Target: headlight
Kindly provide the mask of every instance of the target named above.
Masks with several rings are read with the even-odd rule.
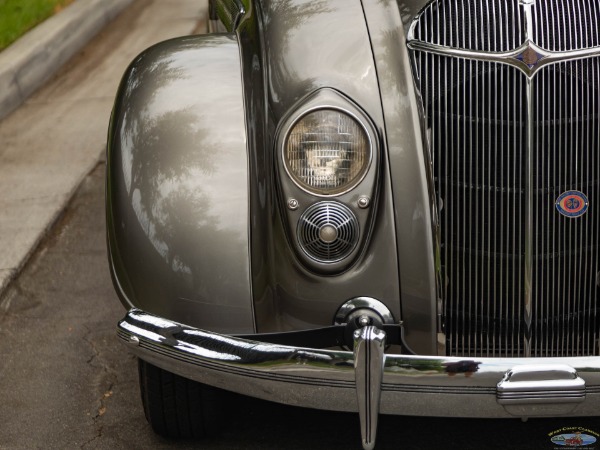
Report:
[[[284,145],[284,162],[289,175],[301,188],[318,195],[333,195],[347,191],[360,182],[368,169],[371,158],[371,145],[365,129],[355,118],[341,111],[333,109],[322,109],[307,113],[294,123],[289,132]]]

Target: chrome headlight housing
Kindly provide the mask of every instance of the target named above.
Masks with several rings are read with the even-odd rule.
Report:
[[[371,144],[366,130],[354,117],[343,111],[330,108],[313,110],[296,120],[289,131],[284,144],[283,159],[286,170],[294,182],[303,189],[317,195],[336,195],[350,190],[362,180],[368,169],[371,159]]]
[[[369,116],[357,105],[338,91],[328,88],[321,88],[296,104],[280,124],[277,135],[278,165],[278,177],[282,210],[286,225],[286,232],[298,258],[308,268],[316,272],[331,274],[340,273],[349,267],[360,253],[367,240],[372,227],[376,201],[380,163],[378,134]]]

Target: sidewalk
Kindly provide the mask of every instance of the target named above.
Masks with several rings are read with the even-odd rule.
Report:
[[[0,54],[0,317],[8,308],[8,300],[2,298],[3,291],[19,272],[84,178],[103,159],[109,115],[120,78],[130,61],[143,49],[161,40],[192,33],[202,28],[201,24],[208,12],[205,0],[76,0],[72,5],[37,27]],[[104,220],[103,211],[98,211],[98,220]],[[41,86],[35,94],[28,96]]]
[[[0,53],[0,120],[15,109],[58,70],[61,66],[73,56],[133,0],[77,0],[63,11],[40,24]]]

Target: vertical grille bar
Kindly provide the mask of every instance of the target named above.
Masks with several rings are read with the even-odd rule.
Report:
[[[583,350],[584,354],[596,354],[600,353],[600,342],[597,341],[597,332],[596,314],[594,306],[600,306],[598,302],[598,272],[600,272],[600,267],[598,264],[598,252],[591,252],[588,262],[590,267],[589,272],[589,279],[587,291],[585,294],[588,301],[584,308],[590,311],[589,319],[586,323],[587,327],[585,331],[586,337],[586,344]],[[589,168],[588,183],[590,186],[590,197],[600,200],[600,169],[597,163],[600,161],[597,152],[593,150],[598,148],[598,129],[589,128],[587,132],[586,140],[588,148]],[[600,110],[598,95],[598,88],[600,80],[596,77],[600,65],[600,61],[591,61],[588,73],[591,81],[588,85],[588,91],[586,97],[588,101],[587,104],[588,111],[595,111],[597,115]],[[590,244],[592,249],[600,247],[598,237],[599,215],[593,214],[588,227],[587,233],[590,239]],[[595,89],[591,88],[595,85]]]

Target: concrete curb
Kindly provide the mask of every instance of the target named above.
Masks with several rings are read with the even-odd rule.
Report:
[[[76,0],[69,7],[37,26],[0,53],[0,121],[16,109],[34,92],[53,76],[58,70],[65,63],[79,51],[99,32],[126,7],[134,0]],[[57,195],[62,195],[61,201],[49,221],[40,224],[40,231],[35,238],[27,239],[22,243],[21,248],[13,251],[22,252],[18,266],[0,267],[0,314],[8,308],[9,299],[2,298],[8,285],[16,276],[50,226],[56,219],[73,192],[58,192]]]
[[[66,62],[86,44],[109,22],[123,9],[130,4],[133,0],[76,0],[72,5],[39,25],[0,53],[0,119],[6,116],[22,103],[39,87],[45,82]]]

